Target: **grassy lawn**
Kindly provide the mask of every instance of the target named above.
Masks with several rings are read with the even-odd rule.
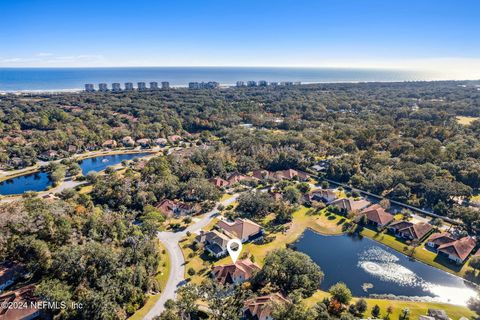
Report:
[[[478,195],[473,196],[469,199],[472,201],[480,201],[480,194]]]
[[[223,202],[231,198],[233,195],[226,193],[224,194],[223,195],[220,200],[220,202]]]
[[[469,125],[473,122],[480,119],[479,117],[460,116],[459,116],[456,117],[458,123],[462,125]]]
[[[180,242],[180,246],[186,262],[185,267],[185,278],[189,280],[191,283],[200,284],[204,279],[207,275],[210,270],[212,264],[207,258],[206,254],[199,250],[195,252],[192,247],[196,236],[197,235],[193,234],[185,238]],[[203,229],[206,231],[211,230],[214,226],[217,223],[218,219],[214,219]],[[196,272],[195,276],[191,276],[187,273],[190,268],[193,268]],[[193,252],[193,258],[191,256]]]
[[[414,248],[398,240],[394,236],[384,233],[378,233],[365,227],[361,232],[362,235],[384,244],[394,249],[395,250],[412,257],[431,266],[456,275],[467,278],[467,271],[473,271],[473,269],[469,267],[467,262],[463,266],[459,266],[437,256],[434,252],[430,251],[425,248],[425,241],[422,243],[412,252]]]
[[[170,272],[170,260],[168,255],[168,251],[165,248],[161,242],[157,243],[161,254],[160,258],[161,262],[156,277],[155,277],[158,282],[160,286],[160,291],[163,291],[167,283]],[[136,320],[140,320],[144,318],[150,310],[155,304],[161,296],[161,293],[154,295],[149,295],[146,302],[144,306],[135,312],[129,319]]]
[[[402,301],[396,300],[374,299],[366,298],[368,309],[364,316],[366,317],[370,316],[373,306],[378,305],[381,310],[381,316],[384,316],[389,305],[393,308],[393,312],[390,316],[390,319],[394,320],[398,319],[402,309],[405,308],[409,308],[410,312],[410,319],[418,319],[419,316],[426,315],[428,309],[431,308],[445,310],[451,319],[458,319],[463,316],[469,318],[475,317],[475,313],[470,310],[466,307],[453,305],[449,304],[424,302]],[[312,297],[305,300],[306,305],[311,306],[329,296],[328,292],[318,290]],[[354,298],[353,301],[354,302],[359,298]]]
[[[260,245],[251,243],[245,244],[242,250],[242,255],[246,254],[253,257],[254,260],[261,265],[267,253],[272,250],[280,248],[285,248],[287,245],[296,241],[306,228],[310,228],[320,233],[324,234],[333,235],[342,233],[342,226],[345,221],[345,218],[333,214],[327,217],[325,213],[325,209],[319,214],[311,214],[311,209],[304,207],[302,207],[293,214],[293,220],[287,232],[281,232],[273,233],[267,236],[273,235],[276,237],[272,242]],[[232,263],[229,257],[226,257],[215,263],[215,265],[228,263]]]

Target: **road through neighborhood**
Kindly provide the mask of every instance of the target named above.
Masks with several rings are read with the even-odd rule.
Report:
[[[218,205],[221,204],[227,206],[235,202],[239,195],[240,194],[234,194],[233,196],[219,203],[214,209],[207,213],[199,220],[184,230],[179,232],[158,232],[158,238],[165,246],[170,258],[170,274],[165,287],[160,298],[144,318],[145,320],[150,320],[161,313],[164,309],[165,302],[169,299],[174,299],[177,288],[185,283],[185,266],[185,260],[180,247],[179,243],[182,238],[186,237],[187,232],[197,233],[211,222],[218,214]]]

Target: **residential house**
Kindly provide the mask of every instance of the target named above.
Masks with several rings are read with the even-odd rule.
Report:
[[[212,270],[212,276],[219,282],[223,284],[239,284],[250,279],[257,272],[261,269],[259,266],[248,259],[240,260],[235,263],[236,264],[231,264],[215,266]]]
[[[231,222],[225,220],[221,220],[217,222],[216,227],[220,229],[232,238],[237,238],[244,242],[260,239],[263,235],[263,230],[261,226],[252,221],[248,219],[237,218],[235,221]]]
[[[221,188],[226,187],[230,184],[229,183],[228,181],[223,179],[219,177],[214,177],[216,178],[212,178],[208,180],[216,186],[216,187]]]
[[[349,212],[357,213],[371,204],[369,201],[363,199],[359,200],[355,200],[351,198],[341,198],[331,202],[330,205],[335,207],[341,212],[345,214]]]
[[[305,181],[309,179],[310,175],[304,172],[292,169],[286,169],[288,170],[283,170],[274,172],[273,175],[276,178],[281,180],[282,179],[292,179],[297,178],[301,181]]]
[[[243,180],[246,180],[251,178],[247,176],[237,172],[234,172],[229,176],[227,180],[230,186],[235,184]]]
[[[38,300],[34,295],[35,285],[29,285],[7,293],[0,295],[0,305],[13,305],[22,306],[24,307],[12,308],[0,308],[0,320],[27,320],[39,318],[41,314],[41,310],[36,308],[32,306],[32,302],[36,302]]]
[[[219,258],[227,254],[227,243],[231,238],[224,234],[216,230],[211,230],[213,231],[205,232],[201,231],[200,235],[195,238],[196,243],[202,243],[205,245],[205,249],[217,258]]]
[[[42,160],[47,161],[55,160],[58,156],[58,152],[54,150],[49,150],[42,153],[37,157]]]
[[[151,140],[146,138],[141,138],[143,139],[139,139],[135,142],[142,147],[149,147],[150,145]]]
[[[265,179],[272,178],[272,174],[270,171],[262,169],[258,169],[260,170],[254,170],[252,174],[252,178],[253,177],[259,180],[263,180]]]
[[[167,137],[167,138],[170,143],[181,142],[179,141],[183,138],[181,136],[177,135],[171,135]]]
[[[4,290],[13,284],[19,279],[25,276],[26,272],[25,268],[20,264],[11,262],[7,262],[0,265],[0,292]]]
[[[369,224],[370,224],[376,227],[383,227],[387,225],[394,220],[394,217],[378,204],[374,204],[361,211],[360,215],[365,216]]]
[[[437,249],[438,253],[447,257],[451,260],[459,264],[463,263],[472,252],[476,246],[476,242],[474,238],[468,236],[452,242],[439,245]]]
[[[336,194],[333,190],[329,189],[318,189],[311,191],[308,195],[310,201],[319,201],[327,203],[329,203],[337,199],[337,195]]]
[[[195,207],[185,203],[178,201],[168,199],[164,199],[159,203],[155,207],[163,214],[167,217],[180,216],[190,214],[195,212]]]
[[[135,141],[129,136],[124,136],[126,137],[122,138],[122,144],[126,147],[133,147],[135,145]]]
[[[159,146],[163,147],[167,145],[168,141],[167,139],[163,138],[158,138],[156,139],[155,139],[154,143]]]
[[[285,304],[290,302],[280,293],[272,293],[272,294],[255,298],[249,299],[245,301],[243,311],[243,319],[269,320],[274,320],[271,314],[276,304]]]
[[[114,140],[110,140],[112,139],[108,140],[107,140],[102,143],[102,147],[107,148],[113,148],[117,147],[117,142]]]
[[[452,236],[449,232],[444,232],[440,233],[435,233],[430,236],[426,244],[427,246],[436,250],[441,245],[453,242],[457,240],[456,238]]]
[[[427,223],[423,222],[413,223],[409,221],[398,221],[391,224],[388,229],[398,237],[403,238],[409,240],[421,240],[426,236],[433,230],[433,226]]]

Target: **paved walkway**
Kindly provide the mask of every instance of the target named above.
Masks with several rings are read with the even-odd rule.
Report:
[[[164,311],[164,305],[167,300],[175,298],[176,290],[182,285],[186,284],[185,277],[185,260],[179,244],[180,240],[187,236],[187,232],[196,233],[209,224],[219,213],[217,208],[218,204],[214,209],[204,215],[201,219],[182,231],[178,232],[158,232],[158,238],[165,246],[170,258],[171,265],[170,270],[170,274],[165,287],[160,298],[144,318],[145,319],[150,320]],[[235,194],[230,198],[218,203],[226,206],[232,204],[238,198],[239,194]]]

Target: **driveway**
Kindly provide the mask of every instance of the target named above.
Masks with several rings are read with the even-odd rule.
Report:
[[[187,232],[195,233],[197,232],[209,224],[219,213],[217,208],[219,204],[226,206],[230,205],[237,200],[239,194],[235,194],[230,198],[219,203],[214,209],[207,213],[199,220],[184,230],[179,232],[158,232],[158,239],[164,244],[169,255],[171,264],[169,277],[160,298],[144,318],[145,319],[150,320],[164,311],[164,305],[167,300],[175,298],[176,291],[180,286],[185,284],[185,260],[179,244],[180,240],[186,237]]]

